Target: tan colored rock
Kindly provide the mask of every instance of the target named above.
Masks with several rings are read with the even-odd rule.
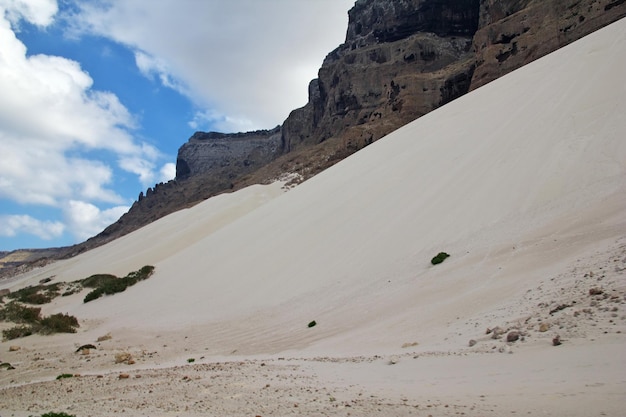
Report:
[[[101,342],[112,339],[112,337],[111,333],[107,333],[106,335],[101,336],[97,338],[97,342]]]
[[[132,356],[130,353],[126,352],[120,352],[122,353],[117,353],[115,356],[115,362],[116,364],[123,363],[127,363],[131,361],[132,361]]]
[[[9,352],[15,352],[20,350],[21,348],[20,346],[12,345],[9,348]]]
[[[540,324],[539,329],[540,332],[545,332],[549,330],[550,326],[548,323],[543,322],[543,323]]]

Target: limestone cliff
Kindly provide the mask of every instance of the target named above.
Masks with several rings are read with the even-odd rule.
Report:
[[[179,149],[176,166],[176,178],[181,181],[197,175],[210,175],[232,180],[238,175],[251,172],[272,161],[283,151],[280,126],[270,130],[264,130],[244,133],[226,134],[214,132],[197,132]]]
[[[218,193],[272,180],[285,172],[297,172],[304,178],[308,178],[392,131],[452,100],[610,23],[626,16],[626,0],[358,0],[350,11],[345,42],[326,56],[316,78],[310,82],[308,104],[292,112],[282,125],[272,130],[238,134],[196,133],[179,151],[176,180],[156,187],[135,203],[129,212],[99,235],[88,246],[113,239],[172,212],[196,203]]]
[[[536,59],[572,42],[608,24],[626,16],[626,0],[511,0],[507,1],[495,0],[482,0],[480,7],[480,27],[474,36],[473,47],[476,54],[476,68],[472,80],[471,89],[477,88]]]

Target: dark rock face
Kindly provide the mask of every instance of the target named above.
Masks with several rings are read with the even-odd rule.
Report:
[[[475,34],[473,43],[476,54],[476,69],[473,76],[471,89],[477,88],[501,76],[584,36],[608,24],[626,16],[626,5],[624,0],[561,0],[557,1],[533,0],[482,0],[480,7],[480,28]]]
[[[349,22],[346,39],[346,45],[352,49],[377,43],[395,42],[406,38],[420,32],[425,33],[432,33],[440,37],[459,36],[473,36],[478,27],[478,18],[479,0],[397,0],[392,2],[383,0],[357,1],[355,5],[349,12]]]
[[[264,130],[244,133],[226,134],[214,132],[197,132],[179,149],[176,167],[176,180],[184,180],[196,175],[210,174],[232,179],[239,175],[253,171],[275,159],[282,151],[281,130],[280,126],[270,130]]]
[[[408,0],[400,1],[371,0],[357,2],[350,11],[346,42],[328,55],[319,71],[319,77],[309,85],[309,103],[302,108],[293,111],[283,125],[283,136],[286,151],[293,151],[332,139],[336,142],[329,151],[331,156],[351,153],[441,105],[467,92],[472,78],[474,55],[471,49],[473,35],[478,28],[479,16],[479,0],[454,1],[434,0]]]

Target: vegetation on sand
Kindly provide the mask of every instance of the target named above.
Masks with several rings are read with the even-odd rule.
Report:
[[[445,259],[449,257],[450,255],[444,252],[441,252],[436,255],[436,256],[432,258],[431,262],[434,266],[435,265],[442,263]]]
[[[126,276],[122,278],[118,278],[112,275],[94,275],[83,280],[83,286],[95,288],[85,296],[84,301],[85,303],[99,298],[104,295],[110,295],[125,291],[127,287],[134,285],[138,282],[147,279],[154,273],[154,266],[145,266],[140,269],[130,273]]]
[[[65,333],[75,333],[79,325],[78,320],[73,316],[66,314],[59,313],[44,317],[40,314],[41,308],[24,306],[12,300],[5,308],[0,310],[0,319],[16,323],[20,325],[7,329],[3,330],[2,334],[4,340],[12,340],[18,338],[25,337],[37,333],[42,334]]]
[[[11,301],[4,305],[4,299],[0,297],[0,321],[5,321],[17,324],[17,326],[2,331],[3,340],[9,340],[24,337],[37,333],[46,335],[56,333],[75,333],[79,325],[77,318],[67,314],[59,313],[48,316],[42,317],[40,307],[30,307],[24,304],[37,305],[49,303],[54,297],[70,295],[80,291],[84,288],[94,288],[85,298],[84,303],[106,295],[124,291],[128,287],[148,278],[154,273],[154,266],[145,266],[140,269],[132,272],[122,278],[107,274],[101,274],[93,275],[82,280],[70,283],[61,282],[47,284],[51,279],[42,280],[39,285],[26,287],[5,295]]]

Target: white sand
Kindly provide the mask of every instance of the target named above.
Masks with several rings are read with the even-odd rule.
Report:
[[[63,409],[78,415],[106,415],[123,411],[128,415],[434,415],[500,416],[511,413],[556,416],[623,415],[626,399],[626,89],[626,19],[622,20],[461,98],[409,124],[285,194],[278,185],[254,187],[218,197],[162,219],[130,235],[68,261],[59,262],[0,285],[14,289],[50,276],[63,282],[105,272],[123,275],[148,263],[156,267],[156,275],[122,293],[82,305],[84,293],[55,300],[44,312],[67,312],[82,319],[77,335],[34,336],[0,344],[1,360],[14,363],[16,370],[0,370],[0,414],[25,415]],[[109,332],[112,336],[89,355],[74,354],[75,348]],[[486,328],[521,331],[523,340],[492,339]],[[114,354],[124,351],[133,353],[136,364],[114,364]],[[428,261],[441,250],[452,256],[435,267]],[[66,371],[84,376],[57,382],[53,377]],[[554,347],[551,341],[558,333],[564,344]],[[597,287],[604,293],[591,297],[589,289]],[[116,380],[119,372],[129,373],[130,379]],[[16,352],[8,352],[10,344],[23,348]],[[541,333],[541,322],[550,328]],[[570,306],[551,313],[559,305]]]

